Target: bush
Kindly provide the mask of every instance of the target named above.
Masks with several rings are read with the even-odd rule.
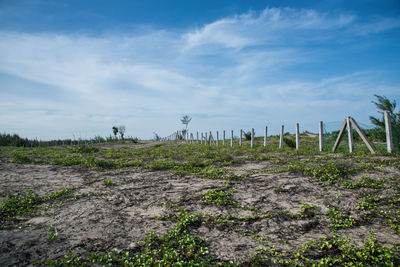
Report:
[[[294,140],[284,137],[283,138],[284,143],[288,145],[289,147],[294,148],[296,147],[296,142]]]

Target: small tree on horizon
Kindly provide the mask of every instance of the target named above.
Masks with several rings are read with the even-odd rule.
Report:
[[[185,129],[182,130],[183,139],[185,139],[186,134],[188,130],[188,125],[190,122],[192,118],[190,116],[186,115],[184,115],[181,120],[182,124],[186,125],[185,126]]]
[[[113,126],[112,128],[113,132],[114,135],[117,140],[118,128],[117,126]]]
[[[124,125],[122,125],[118,127],[118,131],[122,140],[124,139],[124,136],[126,129]]]

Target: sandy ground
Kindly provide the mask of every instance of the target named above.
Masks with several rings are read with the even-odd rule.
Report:
[[[71,252],[75,255],[86,255],[90,252],[107,252],[115,248],[123,250],[137,251],[147,232],[154,231],[159,234],[163,234],[175,227],[173,222],[156,220],[154,217],[171,213],[161,203],[204,193],[211,189],[224,186],[224,180],[201,179],[189,176],[181,178],[172,175],[167,171],[148,172],[138,169],[127,169],[119,171],[96,172],[85,168],[7,163],[1,158],[0,165],[0,203],[6,199],[6,194],[24,194],[26,187],[41,197],[68,187],[75,187],[73,195],[78,196],[83,193],[93,192],[97,194],[63,202],[50,208],[45,215],[30,217],[22,224],[27,227],[20,229],[0,230],[0,266],[22,265],[32,265],[32,259],[56,258]],[[232,182],[237,189],[233,195],[233,199],[242,205],[256,206],[265,211],[276,212],[284,210],[299,214],[302,203],[316,204],[321,214],[327,211],[329,206],[348,207],[353,218],[359,218],[359,211],[352,209],[359,200],[352,192],[343,189],[322,187],[312,182],[311,178],[287,173],[256,173],[245,180]],[[323,215],[297,220],[283,215],[257,220],[250,223],[242,228],[273,240],[289,240],[291,245],[275,242],[275,246],[285,249],[291,249],[310,240],[333,235],[329,227],[329,218]],[[228,228],[213,226],[201,226],[191,230],[193,235],[204,236],[211,254],[218,259],[240,261],[246,258],[264,245],[250,237]],[[399,236],[390,228],[382,224],[372,223],[338,231],[361,245],[363,239],[368,237],[371,229],[377,233],[378,240],[389,246],[400,241]],[[205,205],[197,201],[187,201],[181,204],[189,211],[240,216],[252,215],[252,212],[237,208]],[[234,167],[235,171],[261,170],[270,168],[269,162],[257,162]],[[48,226],[55,227],[58,231],[57,241],[47,242],[49,235]],[[102,180],[112,178],[117,186],[108,187],[103,185]],[[387,175],[399,175],[394,171],[389,169]],[[275,187],[284,188],[285,192],[276,192]]]

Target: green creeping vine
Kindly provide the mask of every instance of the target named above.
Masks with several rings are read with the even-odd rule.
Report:
[[[291,172],[300,173],[313,176],[317,182],[326,184],[330,184],[341,183],[350,175],[355,173],[355,170],[348,167],[342,164],[332,160],[325,164],[319,164],[318,166],[314,167],[306,165],[304,162],[298,161],[293,161],[289,163],[288,170]]]
[[[159,236],[153,232],[148,233],[141,245],[141,251],[136,254],[127,251],[113,250],[111,253],[103,254],[90,253],[86,258],[75,257],[71,254],[56,260],[48,259],[42,261],[39,263],[57,266],[83,266],[90,265],[94,263],[98,263],[104,266],[220,266],[227,265],[223,262],[218,262],[212,259],[206,246],[202,238],[193,236],[188,233],[189,228],[194,226],[199,225],[200,221],[198,215],[192,215],[183,210],[178,216],[179,220],[175,226],[174,229],[162,236]],[[233,261],[227,264],[233,265]]]
[[[352,227],[356,225],[356,221],[350,216],[345,216],[347,215],[342,214],[337,210],[334,208],[330,208],[328,212],[325,214],[328,215],[330,218],[330,226],[333,230],[335,232],[339,229],[344,228],[348,228]]]
[[[227,184],[227,185],[223,187],[210,190],[209,191],[205,193],[204,197],[199,201],[202,203],[206,203],[211,204],[211,203],[219,205],[235,205],[236,203],[235,201],[231,199],[232,194],[236,191],[236,188],[234,187],[228,191],[227,191],[231,184]]]
[[[358,246],[350,243],[351,239],[345,238],[339,235],[335,235],[331,238],[324,237],[317,240],[312,240],[301,246],[293,252],[282,251],[274,248],[275,247],[259,249],[257,254],[254,255],[246,262],[252,266],[266,266],[270,265],[293,266],[399,266],[400,262],[400,246],[386,247],[376,240],[375,234],[371,234],[370,237],[364,240],[364,246]]]

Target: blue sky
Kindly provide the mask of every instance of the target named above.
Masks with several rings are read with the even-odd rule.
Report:
[[[183,114],[191,115],[190,131],[234,130],[255,128],[257,134],[262,134],[263,126],[268,124],[271,135],[278,133],[280,125],[284,124],[287,130],[293,133],[296,121],[300,123],[300,130],[317,131],[318,121],[337,122],[350,115],[360,122],[369,123],[368,115],[378,115],[373,104],[374,94],[384,95],[400,103],[400,4],[398,0],[374,1],[100,1],[1,0],[0,5],[0,132],[17,133],[23,137],[47,139],[79,137],[108,136],[113,125],[126,125],[126,135],[149,140],[155,131],[162,137],[184,127],[179,121]]]

